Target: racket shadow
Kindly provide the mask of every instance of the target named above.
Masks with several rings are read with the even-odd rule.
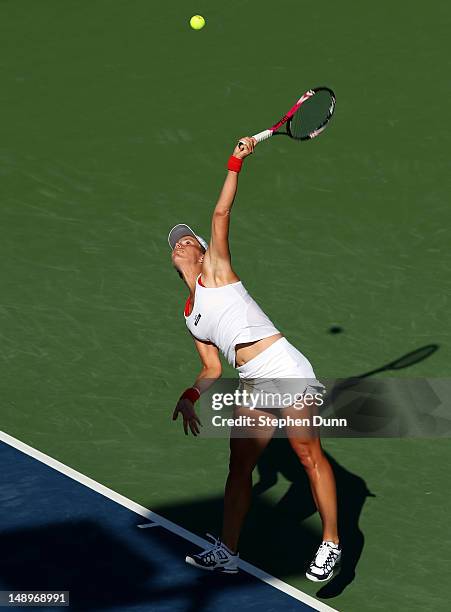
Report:
[[[429,344],[414,350],[387,364],[359,375],[348,380],[352,380],[356,379],[358,380],[386,371],[391,371],[403,369],[419,363],[429,357],[439,349],[439,344]]]
[[[334,385],[329,395],[329,402],[333,402],[343,391],[360,384],[363,380],[380,373],[392,371],[397,371],[417,364],[428,358],[436,352],[439,348],[439,344],[429,344],[407,353],[401,357],[386,364],[358,375],[346,378]]]

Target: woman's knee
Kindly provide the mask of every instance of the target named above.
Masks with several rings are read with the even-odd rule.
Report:
[[[258,460],[259,454],[255,449],[253,444],[248,444],[240,440],[240,442],[231,445],[229,463],[229,473],[233,475],[250,476],[254,469]]]
[[[320,444],[319,439],[300,440],[295,438],[290,440],[290,443],[293,449],[303,466],[307,470],[315,470],[324,458],[324,455]]]
[[[249,462],[241,462],[231,459],[229,462],[229,475],[235,478],[250,478],[252,474],[253,470],[255,466]]]

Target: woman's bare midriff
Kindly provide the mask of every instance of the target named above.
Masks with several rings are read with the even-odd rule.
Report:
[[[238,344],[235,347],[235,355],[236,366],[238,367],[243,365],[255,357],[283,336],[282,332],[256,341]]]

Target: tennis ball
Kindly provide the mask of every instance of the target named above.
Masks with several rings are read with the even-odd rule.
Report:
[[[204,18],[200,15],[193,15],[190,20],[190,24],[191,28],[195,30],[199,30],[203,28],[205,26],[206,22]]]

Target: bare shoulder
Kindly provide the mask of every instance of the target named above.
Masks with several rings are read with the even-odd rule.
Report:
[[[202,283],[208,288],[212,288],[219,287],[240,281],[240,279],[233,269],[229,262],[225,262],[224,265],[217,265],[213,266],[207,256],[208,250],[204,260],[201,275]]]

